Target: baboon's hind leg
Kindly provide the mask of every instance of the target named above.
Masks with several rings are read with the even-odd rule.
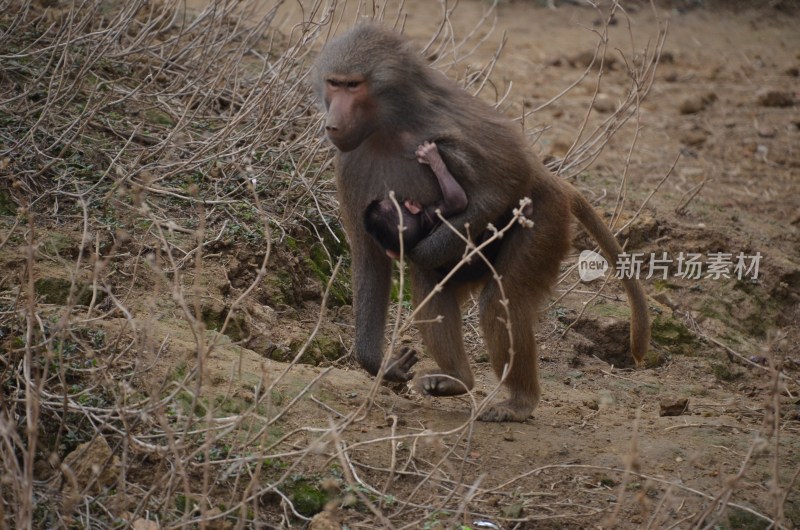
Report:
[[[444,288],[427,302],[416,318],[417,326],[421,333],[426,350],[430,353],[438,365],[438,369],[417,374],[415,381],[418,390],[430,396],[450,396],[464,394],[474,386],[474,379],[464,347],[460,305],[459,300],[460,292],[457,286],[446,284]],[[415,307],[432,291],[437,282],[437,275],[424,271],[416,271],[412,277],[412,295]]]
[[[533,298],[537,293],[505,292],[509,297],[507,309],[501,301],[501,293],[496,283],[492,281],[484,289],[480,296],[481,325],[493,368],[499,379],[507,371],[505,382],[511,396],[506,400],[491,404],[480,416],[480,420],[493,422],[512,421],[522,422],[526,420],[538,404],[541,394],[538,371],[538,351],[534,331],[538,307],[542,300]],[[539,297],[543,297],[543,293],[538,293]]]

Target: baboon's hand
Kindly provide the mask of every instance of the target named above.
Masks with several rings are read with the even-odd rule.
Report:
[[[413,378],[414,374],[411,369],[419,360],[417,356],[417,352],[413,348],[403,347],[398,351],[393,353],[390,359],[383,377],[384,380],[392,382],[406,382]]]

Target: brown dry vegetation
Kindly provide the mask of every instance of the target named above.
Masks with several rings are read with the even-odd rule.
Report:
[[[349,4],[232,2],[90,1],[75,8],[66,2],[38,0],[0,3],[0,528],[270,528],[274,527],[351,528],[793,528],[800,525],[800,328],[800,182],[797,15],[789,2],[760,2],[753,8],[686,1],[653,7],[638,1],[616,6],[543,8],[543,2],[463,2],[451,11],[423,0],[377,9]],[[381,386],[355,367],[348,355],[353,336],[346,241],[337,220],[330,149],[320,135],[320,116],[304,76],[323,41],[351,24],[359,13],[401,23],[432,63],[524,125],[534,150],[591,198],[633,252],[762,254],[758,280],[676,278],[645,280],[654,319],[652,354],[645,369],[627,369],[627,309],[618,282],[580,284],[571,259],[539,326],[544,401],[525,424],[484,424],[473,421],[479,409],[500,390],[487,362],[470,303],[465,308],[465,331],[478,382],[469,397],[426,401],[404,388]],[[409,313],[405,287],[398,282],[392,312],[403,324]],[[386,330],[396,342],[422,347],[411,325]],[[575,254],[593,244],[579,234]],[[669,404],[677,417],[659,414]]]

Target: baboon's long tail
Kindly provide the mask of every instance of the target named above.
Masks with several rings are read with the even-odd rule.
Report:
[[[636,361],[637,365],[641,363],[649,347],[650,339],[650,323],[647,302],[642,286],[636,278],[622,278],[631,309],[630,345],[632,354]],[[571,203],[572,213],[587,230],[598,243],[605,257],[613,267],[617,261],[617,256],[622,253],[622,249],[612,234],[593,208],[579,192],[575,189]]]

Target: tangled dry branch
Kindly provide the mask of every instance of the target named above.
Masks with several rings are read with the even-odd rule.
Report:
[[[330,369],[303,373],[301,363],[315,346],[330,300],[346,286],[346,259],[330,177],[330,150],[319,135],[319,117],[305,80],[311,56],[343,17],[335,3],[309,2],[297,25],[276,27],[283,1],[265,9],[258,1],[219,0],[196,12],[187,11],[183,2],[136,0],[114,7],[102,0],[62,3],[0,1],[0,173],[2,177],[3,249],[20,271],[0,282],[0,527],[292,527],[328,504],[346,508],[350,526],[419,527],[437,522],[449,526],[551,520],[583,521],[607,511],[604,498],[589,506],[550,497],[547,492],[520,494],[520,483],[548,469],[529,471],[500,484],[485,485],[485,476],[471,477],[474,419],[489,397],[470,396],[473,413],[464,423],[440,432],[402,424],[380,398],[386,391],[375,382],[351,411],[339,411],[321,396]],[[322,254],[324,289],[315,326],[281,364],[236,349],[230,338],[242,324],[243,308],[262,290],[266,277],[289,267],[283,248],[294,244],[304,233]],[[594,160],[609,137],[633,117],[651,86],[664,35],[660,30],[655,48],[629,60],[630,89],[615,111],[590,132],[581,132],[566,157],[551,163],[561,173],[574,176]],[[457,40],[445,8],[439,30],[424,49],[441,69],[456,65],[479,48],[491,23],[491,10],[475,32]],[[241,279],[228,275],[225,307],[210,331],[207,277],[233,268],[234,253]],[[476,94],[495,88],[489,80],[499,52],[462,79]],[[386,435],[364,440],[352,435],[367,416],[383,418]],[[317,413],[298,426],[284,420],[305,405]],[[497,497],[510,505],[524,504],[533,515],[495,509]],[[604,58],[608,35],[599,32],[596,60]],[[363,457],[364,448],[375,448],[387,458],[375,461]],[[221,369],[217,362],[223,349],[237,361]],[[559,464],[581,482],[578,464]],[[709,513],[729,499],[722,494],[707,506]],[[403,20],[384,8],[371,15]],[[660,488],[681,486],[643,476]],[[603,77],[591,65],[582,76]],[[631,474],[631,470],[605,469],[609,474]],[[398,495],[397,482],[413,483]],[[499,106],[509,92],[496,90]]]

